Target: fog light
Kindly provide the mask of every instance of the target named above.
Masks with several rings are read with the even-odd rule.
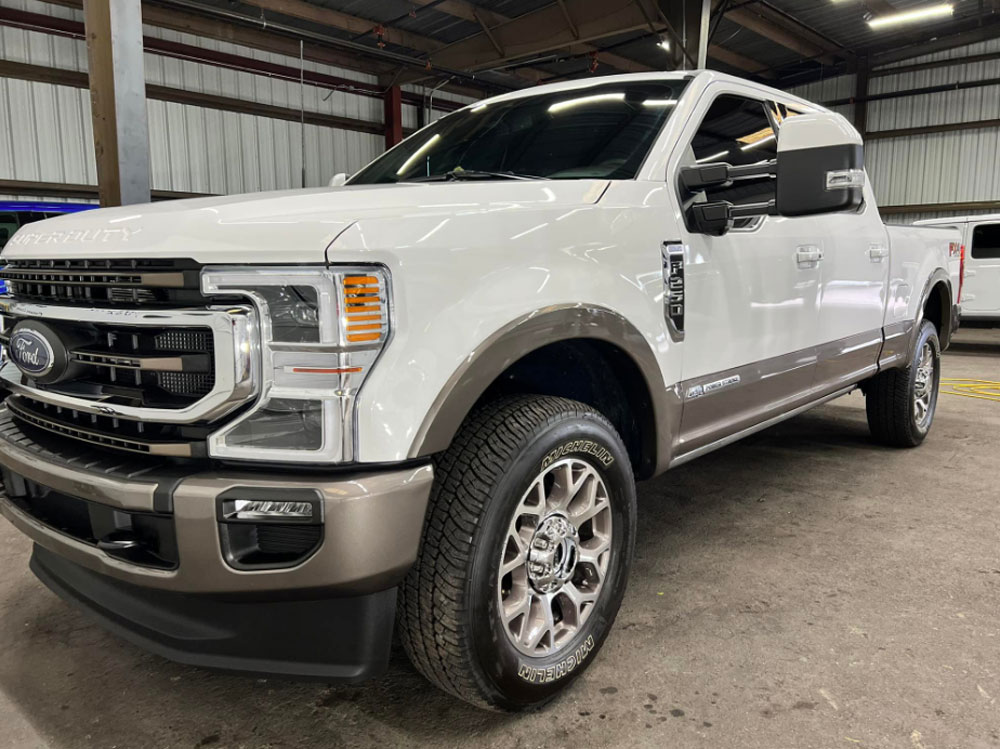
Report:
[[[322,496],[315,489],[299,488],[233,487],[218,497],[216,510],[223,556],[231,567],[242,570],[255,570],[289,568],[303,563],[321,546],[323,538],[324,509]]]
[[[223,519],[229,521],[266,522],[270,521],[282,523],[290,521],[311,522],[314,517],[314,505],[310,502],[288,501],[250,500],[230,500],[223,503]]]

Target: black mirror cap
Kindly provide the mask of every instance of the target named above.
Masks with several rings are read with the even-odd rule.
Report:
[[[827,173],[864,168],[863,146],[859,144],[841,144],[781,152],[777,155],[776,204],[777,214],[784,216],[799,216],[855,210],[863,203],[863,187],[838,187],[827,190]]]

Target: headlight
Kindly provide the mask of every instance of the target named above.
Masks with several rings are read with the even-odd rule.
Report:
[[[202,271],[202,288],[205,295],[238,294],[253,299],[261,318],[262,393],[253,409],[208,437],[209,454],[213,457],[268,461],[319,462],[350,462],[354,457],[354,399],[388,337],[390,328],[388,274],[384,268],[246,267],[208,267]]]

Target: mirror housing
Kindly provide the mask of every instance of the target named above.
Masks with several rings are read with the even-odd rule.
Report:
[[[348,177],[346,173],[341,172],[334,175],[329,181],[328,186],[331,187],[339,187],[345,185]]]
[[[779,132],[776,177],[776,212],[783,216],[801,216],[854,210],[862,204],[865,181],[863,143],[860,134],[843,116],[828,111],[796,115],[783,120]]]

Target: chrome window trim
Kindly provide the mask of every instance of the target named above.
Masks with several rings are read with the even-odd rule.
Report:
[[[0,303],[0,310],[11,316],[31,319],[58,320],[142,327],[198,327],[212,329],[214,344],[215,381],[211,391],[193,404],[178,409],[137,407],[106,403],[62,394],[29,386],[10,380],[5,383],[11,391],[35,400],[92,414],[159,423],[184,424],[213,421],[254,397],[260,388],[260,339],[256,311],[249,305],[213,306],[205,309],[139,310],[104,308],[79,308],[5,300]]]

